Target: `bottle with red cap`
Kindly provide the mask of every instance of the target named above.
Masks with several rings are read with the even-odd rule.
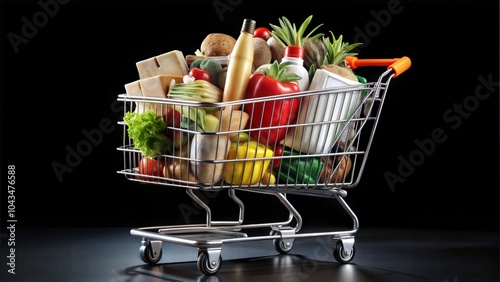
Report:
[[[286,61],[289,65],[286,68],[287,72],[291,72],[298,75],[302,78],[296,82],[299,84],[300,91],[305,91],[309,89],[310,80],[309,77],[309,73],[303,65],[304,61],[304,48],[296,45],[291,45],[285,47],[282,59],[281,59],[280,63],[285,63]],[[256,71],[262,72],[270,69],[271,63],[265,64],[256,69]]]
[[[287,71],[295,73],[302,77],[298,82],[300,90],[304,91],[308,90],[309,86],[309,75],[307,69],[303,65],[304,51],[303,47],[297,46],[286,46],[284,52],[283,57],[281,63],[288,62],[292,63],[286,67]]]

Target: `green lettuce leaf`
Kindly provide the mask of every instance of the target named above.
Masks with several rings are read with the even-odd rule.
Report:
[[[149,157],[154,158],[163,154],[172,152],[173,144],[172,140],[165,134],[167,125],[164,120],[151,110],[147,111],[142,113],[132,112],[127,112],[124,117],[124,120],[128,127],[127,131],[130,138],[133,140],[135,148],[141,150],[142,155],[145,157]]]

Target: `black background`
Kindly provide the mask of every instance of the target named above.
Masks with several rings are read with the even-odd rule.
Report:
[[[122,168],[122,155],[116,148],[121,145],[123,131],[116,123],[123,116],[116,104],[117,95],[124,92],[124,84],[138,79],[135,62],[176,49],[192,55],[208,33],[221,32],[238,37],[243,18],[253,18],[260,27],[276,22],[283,15],[298,24],[313,14],[312,26],[323,23],[322,32],[332,31],[349,42],[363,42],[358,58],[390,58],[407,56],[413,61],[410,69],[392,81],[375,139],[361,183],[350,191],[346,199],[360,219],[360,226],[474,229],[498,230],[499,168],[498,150],[499,12],[498,1],[430,1],[406,0],[325,2],[312,0],[295,4],[284,1],[232,1],[218,0],[201,2],[144,0],[138,1],[40,1],[59,4],[56,12],[43,18],[39,1],[1,1],[2,25],[1,160],[1,224],[5,224],[7,212],[7,165],[16,165],[16,216],[20,227],[139,226],[153,224],[185,223],[204,218],[203,213],[182,217],[180,206],[192,206],[183,189],[138,184],[127,180],[116,172]],[[436,147],[411,174],[391,189],[383,175],[388,171],[397,173],[400,157],[406,158],[419,149],[415,142],[431,138],[435,129],[444,131],[448,139]],[[330,200],[298,196],[289,196],[308,222],[327,223],[339,216],[337,205]],[[83,132],[99,130],[100,124],[110,120],[114,127],[102,136],[60,181],[52,166],[55,161],[67,165],[68,148],[75,149],[87,139]],[[257,194],[241,194],[242,199],[248,204],[247,216],[251,219],[279,214],[277,201]],[[205,194],[220,217],[236,217],[236,211],[223,195]],[[16,50],[8,35],[23,35],[24,18],[39,25]],[[444,119],[444,114],[460,105],[468,107],[463,116],[453,114],[461,123]],[[491,93],[481,88],[481,97],[476,97],[476,90],[481,84],[479,77],[495,82]],[[370,80],[376,79],[383,69],[372,68],[358,71]]]

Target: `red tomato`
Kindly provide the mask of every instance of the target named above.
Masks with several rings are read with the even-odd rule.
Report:
[[[211,79],[210,74],[207,70],[203,70],[203,69],[194,67],[190,70],[189,75],[193,77],[196,80],[204,80],[210,82],[211,82]]]
[[[165,167],[165,163],[161,161],[151,158],[147,157],[143,157],[140,162],[139,167],[139,173],[141,174],[160,177],[164,177],[163,168]],[[148,178],[144,178],[138,177],[138,179],[144,180],[148,180]]]
[[[283,155],[284,146],[282,145],[277,145],[274,149],[274,156],[278,157]],[[279,168],[280,166],[281,159],[274,159],[273,161],[272,159],[272,164],[273,168]]]
[[[181,124],[181,120],[182,116],[180,112],[170,107],[164,115],[163,113],[163,118],[168,127],[180,128]],[[174,130],[168,129],[167,130],[167,136],[172,137],[170,133]]]
[[[260,28],[256,28],[253,35],[254,37],[258,37],[263,39],[267,41],[271,36],[272,38],[272,34],[271,32],[268,28],[264,27],[258,27]]]
[[[181,129],[181,120],[182,116],[181,113],[173,108],[169,108],[166,114],[162,115],[167,125],[167,126],[172,128],[167,128],[166,133],[169,138],[173,141],[175,148],[179,148],[186,143],[188,139],[186,133],[177,129]]]

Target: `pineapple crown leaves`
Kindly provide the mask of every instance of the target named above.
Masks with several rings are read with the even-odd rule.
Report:
[[[279,63],[276,59],[270,66],[269,69],[265,69],[259,70],[259,73],[269,77],[278,81],[284,83],[292,82],[300,80],[301,78],[303,78],[295,73],[287,71],[286,66],[293,64],[292,62],[283,62]]]
[[[343,42],[343,37],[341,34],[337,39],[331,30],[330,32],[331,36],[331,40],[327,37],[323,37],[323,41],[326,47],[327,52],[325,58],[325,63],[337,65],[341,65],[344,61],[346,57],[350,56],[354,56],[359,53],[354,52],[350,52],[355,48],[361,45],[363,43],[356,43],[350,44],[347,42]]]
[[[283,16],[279,21],[279,25],[269,24],[272,29],[271,33],[274,38],[279,42],[287,46],[296,46],[303,47],[303,43],[305,39],[310,38],[314,39],[322,36],[325,34],[321,33],[313,34],[324,24],[320,24],[311,31],[306,35],[304,36],[306,30],[310,23],[312,19],[312,15],[307,18],[304,21],[300,26],[298,31],[296,25],[291,23],[287,18]]]

